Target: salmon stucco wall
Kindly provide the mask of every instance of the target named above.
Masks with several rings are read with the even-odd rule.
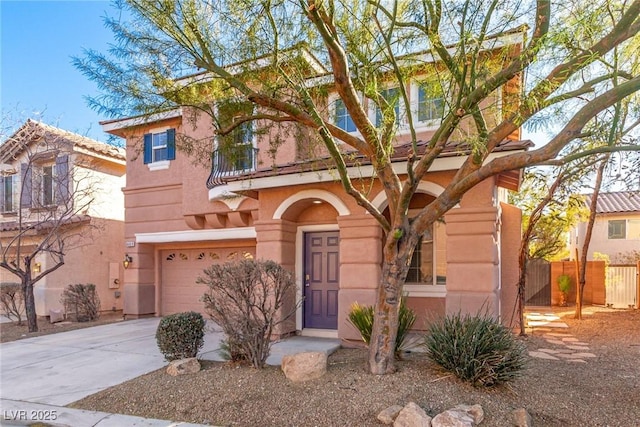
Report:
[[[519,252],[522,239],[521,236],[521,228],[522,212],[519,208],[505,203],[501,203],[501,244],[500,248],[501,252],[501,299],[502,311],[501,320],[503,325],[512,328],[517,326],[518,321],[516,309],[518,291],[517,286],[519,278]]]

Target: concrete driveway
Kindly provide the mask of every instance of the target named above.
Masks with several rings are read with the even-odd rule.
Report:
[[[168,365],[157,348],[155,337],[159,317],[126,321],[26,339],[0,344],[0,399],[7,400],[63,406],[107,388]],[[283,355],[306,351],[323,351],[330,353],[339,347],[339,340],[293,337],[275,344],[272,348],[272,354],[266,363],[279,366]],[[208,324],[203,348],[198,358],[208,360],[221,360],[218,351],[223,334]]]

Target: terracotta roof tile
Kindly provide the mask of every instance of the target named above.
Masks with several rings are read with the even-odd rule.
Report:
[[[94,140],[90,138],[49,125],[30,119],[28,119],[26,123],[22,126],[9,138],[0,145],[0,160],[6,161],[13,154],[18,154],[22,149],[24,142],[20,138],[29,137],[43,133],[56,136],[65,140],[77,146],[93,152],[115,158],[121,160],[125,160],[125,150],[121,148]],[[21,135],[22,131],[26,134]]]
[[[330,169],[336,166],[335,165],[332,158],[326,157],[316,159],[294,162],[266,168],[262,168],[255,171],[228,177],[224,180],[227,182],[245,180],[243,179],[264,177]],[[492,152],[502,152],[527,149],[535,145],[529,140],[518,141],[508,140],[503,140]],[[470,147],[466,144],[455,142],[450,142],[440,155],[439,158],[467,155],[470,153]],[[399,162],[406,161],[412,150],[412,145],[409,143],[395,147],[391,160],[393,162]],[[361,166],[370,164],[369,159],[359,154],[345,156],[346,160],[347,166]],[[425,154],[429,141],[418,141],[418,155]]]

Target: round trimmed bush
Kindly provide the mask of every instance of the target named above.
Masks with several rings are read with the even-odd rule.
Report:
[[[431,324],[424,342],[429,358],[446,370],[463,380],[471,383],[475,386],[490,386],[509,381],[520,375],[525,366],[527,359],[527,353],[524,344],[517,340],[510,330],[488,315],[464,315],[458,314],[447,316]]]
[[[156,340],[159,348],[167,361],[171,361],[186,358],[196,357],[198,352],[202,348],[204,341],[204,331],[205,321],[203,317],[200,313],[192,312],[184,312],[170,315],[163,317],[160,322],[156,332]]]

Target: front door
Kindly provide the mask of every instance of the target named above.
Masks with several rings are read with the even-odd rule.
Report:
[[[339,231],[330,231],[328,232],[319,232],[305,233],[304,260],[304,328],[330,329],[337,329],[339,277]]]

